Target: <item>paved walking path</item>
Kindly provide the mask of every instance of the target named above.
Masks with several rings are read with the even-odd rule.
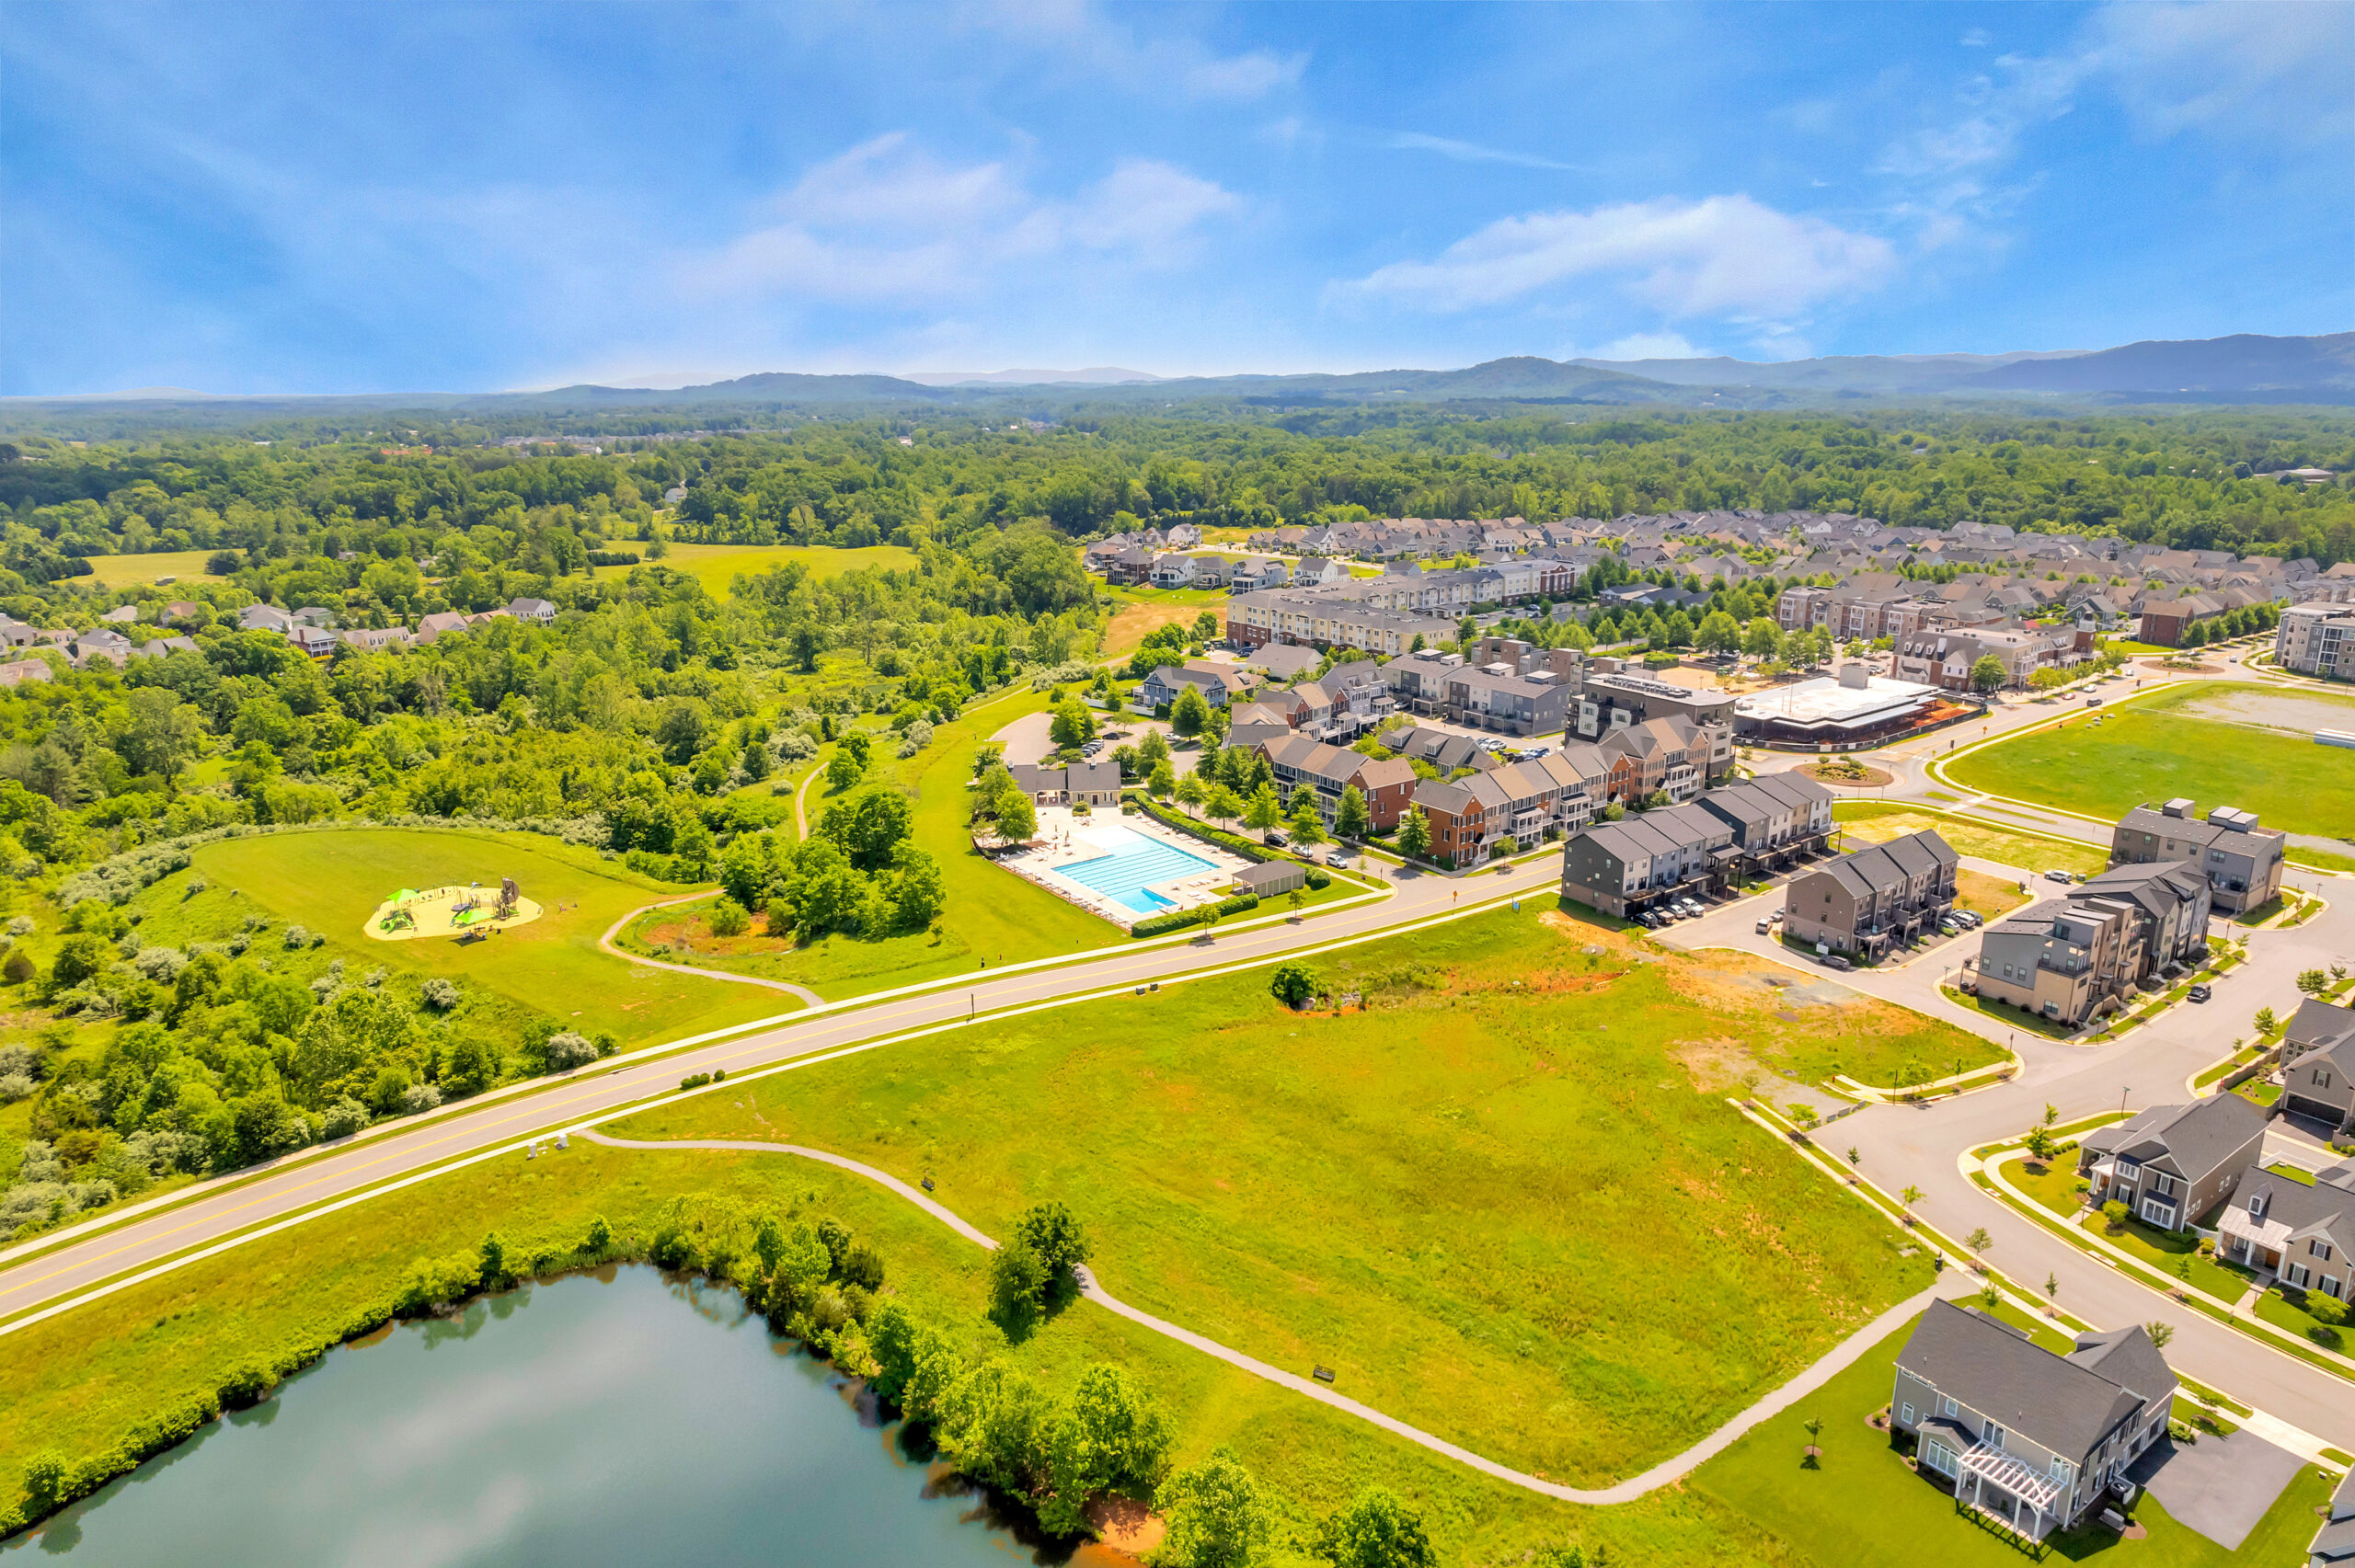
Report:
[[[763,988],[793,995],[811,1006],[822,1005],[825,1000],[812,990],[797,984],[706,967],[656,960],[628,952],[615,944],[614,939],[627,923],[650,910],[695,901],[708,895],[698,894],[685,898],[661,900],[632,910],[615,921],[599,939],[599,947],[614,956],[638,966]]]
[[[1084,1298],[1138,1325],[1501,1481],[1556,1499],[1592,1505],[1628,1503],[1683,1478],[1760,1425],[1819,1390],[1939,1298],[1972,1295],[1978,1287],[1959,1271],[1947,1270],[1931,1288],[1891,1307],[1844,1340],[1789,1382],[1772,1391],[1692,1447],[1628,1480],[1600,1489],[1575,1488],[1511,1469],[1363,1404],[1307,1378],[1283,1370],[1117,1299],[1103,1288],[1090,1269],[1077,1270]],[[768,1152],[810,1159],[871,1180],[913,1203],[971,1242],[993,1251],[998,1243],[944,1206],[886,1172],[825,1150],[790,1144],[745,1140],[643,1140],[617,1139],[583,1127],[579,1135],[594,1143],[624,1150]]]

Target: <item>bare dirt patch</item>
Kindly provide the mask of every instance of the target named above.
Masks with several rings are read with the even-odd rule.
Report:
[[[1159,1547],[1166,1534],[1166,1522],[1141,1502],[1129,1498],[1105,1497],[1091,1503],[1085,1512],[1088,1522],[1097,1531],[1103,1545],[1140,1559]]]
[[[1807,765],[1802,771],[1816,781],[1832,786],[1858,788],[1884,786],[1893,782],[1893,775],[1886,771],[1863,764],[1834,761]]]
[[[2245,690],[2216,693],[2204,693],[2179,705],[2175,711],[2184,716],[2276,730],[2305,737],[2318,729],[2355,727],[2355,703],[2315,694]]]

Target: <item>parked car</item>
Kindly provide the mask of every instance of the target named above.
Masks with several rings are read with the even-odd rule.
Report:
[[[1263,834],[1263,844],[1268,847],[1282,848],[1288,844],[1287,836],[1281,831],[1270,830]]]
[[[1949,921],[1942,922],[1938,929],[1941,935],[1951,937],[1959,935],[1962,928]]]
[[[1346,865],[1353,856],[1353,852],[1346,848],[1337,847],[1328,852],[1326,857],[1327,864],[1337,867]]]
[[[2085,705],[2088,707],[2097,707],[2102,705],[2103,698],[2097,695],[2085,697]]]
[[[1975,911],[1965,910],[1957,910],[1952,912],[1952,918],[1967,929],[1976,928],[1982,923],[1983,917]]]
[[[1854,967],[1851,961],[1844,956],[1837,954],[1818,955],[1816,961],[1822,966],[1839,971],[1851,971]]]
[[[2204,983],[2191,986],[2187,994],[2189,1001],[2196,1003],[2203,1003],[2209,1001],[2212,993],[2210,986]]]
[[[2062,869],[2048,869],[2043,875],[2048,881],[2065,884],[2072,880],[2071,873]]]
[[[1769,933],[1773,923],[1772,917],[1759,919],[1756,923],[1756,933],[1760,934],[1765,934]]]

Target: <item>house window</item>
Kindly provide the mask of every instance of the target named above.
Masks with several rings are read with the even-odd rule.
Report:
[[[2342,1285],[2338,1278],[2326,1276],[2317,1280],[2317,1287],[2326,1293],[2335,1298],[2340,1295]]]
[[[2312,1276],[2311,1272],[2305,1265],[2293,1264],[2286,1266],[2283,1272],[2283,1276],[2292,1287],[2303,1289],[2308,1286]]]
[[[1936,1471],[1951,1478],[1957,1473],[1957,1462],[1953,1451],[1940,1443],[1933,1442],[1924,1446],[1922,1461]]]
[[[1915,1421],[1915,1413],[1913,1406],[1910,1402],[1901,1405],[1900,1416],[1901,1425],[1913,1425]]]
[[[1984,1426],[1982,1433],[1982,1440],[1989,1447],[1999,1449],[2005,1448],[2005,1429],[1990,1421]]]
[[[2319,1260],[2325,1262],[2329,1261],[2334,1253],[2330,1242],[2317,1239],[2309,1241],[2309,1252]]]
[[[1942,1400],[1941,1411],[1944,1417],[1954,1418],[1959,1414],[1959,1407],[1957,1402],[1950,1397],[1947,1397]]]

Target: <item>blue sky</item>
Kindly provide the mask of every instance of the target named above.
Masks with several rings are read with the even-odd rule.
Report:
[[[1500,355],[1908,353],[2103,347],[2137,338],[2339,331],[2355,325],[2355,3],[2181,6],[1690,5],[1097,6],[1048,0],[995,6],[58,5],[16,0],[0,47],[0,392],[474,390],[598,382],[664,385],[763,370],[907,372],[1115,364],[1163,374],[1461,365]]]

